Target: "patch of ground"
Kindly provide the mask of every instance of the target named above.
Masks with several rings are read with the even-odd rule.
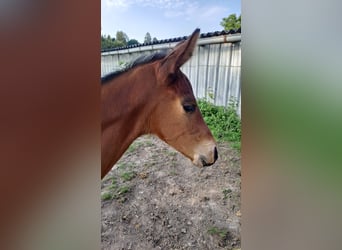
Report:
[[[142,250],[157,249],[240,249],[241,245],[240,230],[241,222],[240,203],[241,177],[239,152],[230,148],[228,143],[218,143],[219,160],[213,165],[205,168],[199,168],[193,165],[189,160],[160,140],[152,136],[142,136],[135,141],[104,179],[102,183],[101,245],[103,249],[123,250],[134,249]]]

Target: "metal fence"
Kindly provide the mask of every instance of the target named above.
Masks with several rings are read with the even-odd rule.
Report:
[[[219,106],[226,106],[233,102],[237,105],[237,112],[240,117],[241,113],[241,34],[235,34],[233,35],[225,35],[213,36],[199,39],[198,44],[191,59],[183,65],[181,69],[188,77],[192,85],[196,98],[204,98]],[[139,56],[156,52],[165,49],[173,48],[178,42],[166,42],[166,43],[135,47],[136,48],[128,48],[105,52],[101,52],[101,77],[113,71],[120,69],[124,63],[130,62]]]

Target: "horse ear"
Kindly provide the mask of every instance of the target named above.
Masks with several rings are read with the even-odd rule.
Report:
[[[192,35],[187,38],[187,40],[183,41],[176,45],[176,47],[162,60],[160,69],[162,74],[167,77],[168,76],[175,73],[192,55],[193,51],[196,46],[196,43],[200,33],[200,29],[196,29],[192,34]]]

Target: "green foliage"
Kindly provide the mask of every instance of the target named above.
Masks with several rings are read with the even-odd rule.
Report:
[[[115,37],[111,37],[110,35],[102,35],[101,33],[101,50],[106,49],[122,47],[134,45],[138,45],[139,41],[135,39],[129,39],[129,38],[125,32],[121,31],[117,31]],[[147,32],[145,36],[144,41],[145,43],[156,42],[158,41],[156,37],[153,38],[153,41],[149,32]]]
[[[127,43],[125,41],[121,41],[111,37],[110,35],[101,35],[101,49],[107,49],[121,47],[126,46]]]
[[[116,36],[116,41],[122,44],[124,44],[124,46],[126,46],[128,41],[129,41],[129,39],[127,35],[127,34],[122,31],[117,31]]]
[[[131,44],[135,44],[137,42],[135,39],[129,40],[127,35],[122,31],[118,31],[115,38],[113,38],[109,35],[101,35],[101,49],[105,49],[121,47],[127,46],[129,41]]]
[[[114,48],[125,47],[126,45],[126,43],[122,41],[115,40],[114,43],[114,47],[113,45]]]
[[[127,42],[127,46],[129,46],[139,44],[139,42],[135,39],[131,39]]]
[[[237,14],[232,14],[227,17],[228,18],[223,18],[220,24],[226,31],[228,31],[232,29],[236,29],[241,28],[241,14],[238,18],[236,15]]]
[[[115,38],[111,38],[110,35],[101,35],[101,49],[113,48],[115,45]]]
[[[216,106],[204,99],[198,100],[198,105],[205,121],[217,141],[227,141],[231,142],[233,147],[240,150],[241,144],[241,121],[239,117],[236,112],[237,106],[235,102],[231,102],[228,107]]]
[[[129,63],[128,62],[120,61],[119,60],[118,65],[120,69],[125,69],[128,65]]]

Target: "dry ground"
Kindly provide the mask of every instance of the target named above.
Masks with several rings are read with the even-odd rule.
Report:
[[[136,140],[102,182],[102,227],[101,231],[102,249],[113,249],[117,250],[130,249],[146,250],[153,249],[240,249],[240,228],[241,224],[240,201],[241,177],[239,152],[230,148],[228,143],[219,143],[218,147],[219,155],[218,161],[212,166],[200,169],[196,167],[186,158],[155,137],[151,136],[143,136]]]

